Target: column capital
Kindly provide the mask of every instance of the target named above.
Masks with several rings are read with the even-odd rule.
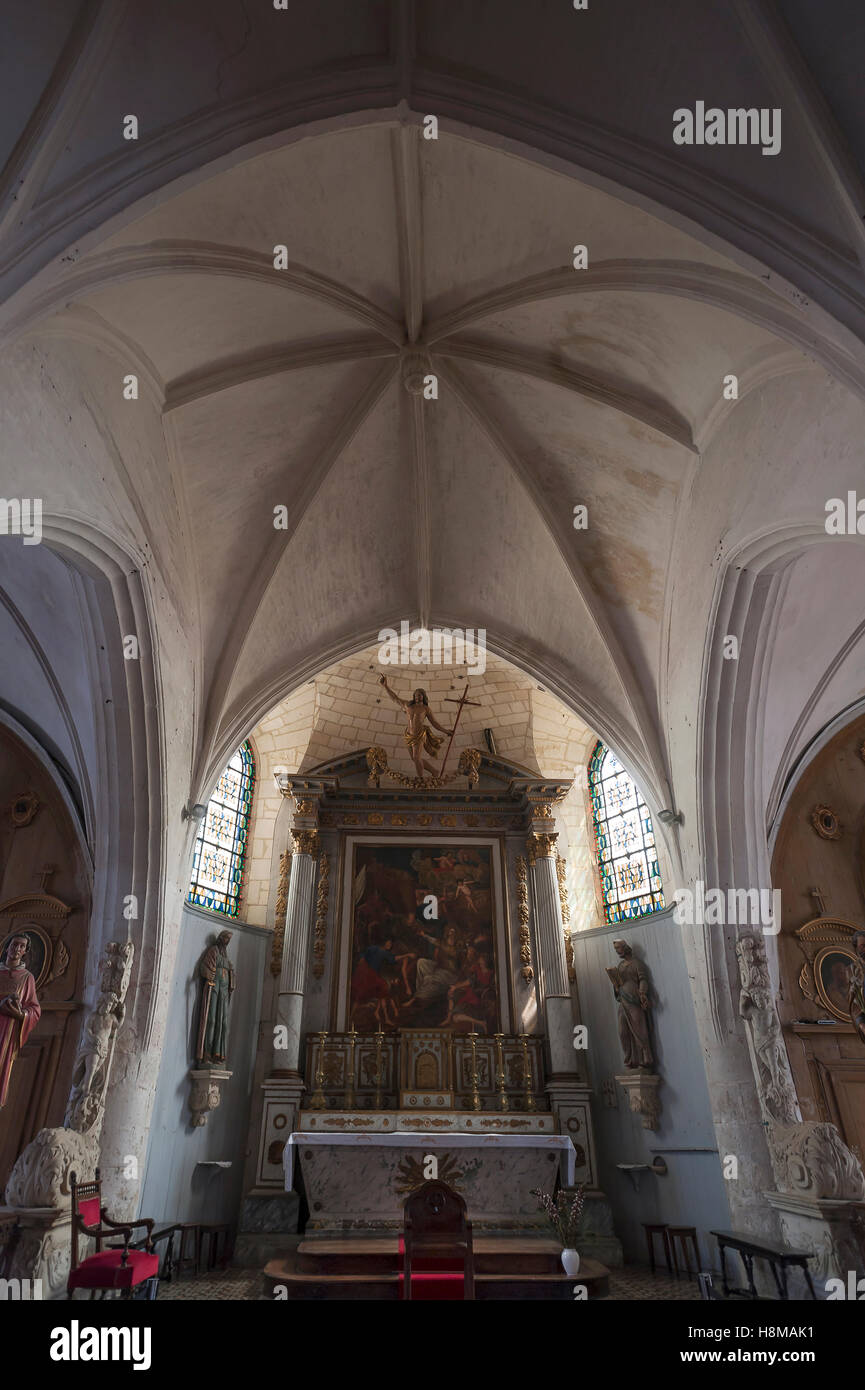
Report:
[[[526,845],[530,865],[534,865],[537,858],[556,858],[556,843],[558,836],[557,832],[532,832],[527,836]]]
[[[293,828],[291,832],[293,853],[298,854],[304,854],[313,857],[317,854],[318,840],[318,831],[314,828],[307,828],[301,829]]]

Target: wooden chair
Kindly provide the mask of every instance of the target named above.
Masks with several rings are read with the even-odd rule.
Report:
[[[101,1175],[97,1167],[94,1181],[79,1184],[75,1172],[70,1173],[72,1223],[71,1228],[71,1266],[67,1286],[69,1296],[77,1288],[89,1289],[92,1297],[95,1290],[117,1290],[124,1299],[131,1297],[133,1289],[150,1280],[149,1297],[155,1297],[159,1263],[158,1257],[152,1250],[153,1220],[149,1218],[127,1223],[111,1221],[101,1203]],[[96,1239],[96,1252],[79,1261],[79,1239],[81,1235]],[[144,1227],[147,1233],[143,1249],[130,1248],[132,1232],[139,1227]],[[103,1239],[122,1235],[123,1246],[103,1248]]]
[[[457,1283],[461,1280],[463,1300],[474,1300],[474,1274],[472,1224],[468,1219],[466,1203],[460,1194],[439,1179],[426,1182],[407,1198],[404,1207],[404,1234],[401,1242],[403,1257],[403,1297],[407,1300],[414,1298],[458,1298]]]
[[[646,1236],[651,1273],[656,1274],[656,1267],[654,1237],[659,1236],[661,1241],[661,1248],[666,1268],[668,1273],[672,1273],[671,1250],[669,1235],[669,1229],[666,1223],[643,1223],[643,1228]]]
[[[680,1268],[679,1254],[687,1276],[690,1280],[692,1271],[688,1243],[692,1245],[694,1256],[694,1273],[698,1274],[700,1270],[700,1260],[699,1247],[696,1228],[681,1226],[670,1226],[667,1231],[671,1250],[675,1277],[679,1278]]]

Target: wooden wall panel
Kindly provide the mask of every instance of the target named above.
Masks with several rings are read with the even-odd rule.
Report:
[[[847,726],[818,754],[795,788],[778,835],[772,860],[772,882],[782,893],[782,929],[778,944],[780,968],[779,1012],[804,1120],[829,1120],[837,1125],[847,1143],[865,1163],[865,1045],[851,1024],[834,1018],[828,1024],[817,1021],[832,1017],[818,998],[808,999],[809,980],[806,974],[804,991],[800,980],[808,955],[795,931],[816,919],[839,920],[865,930],[865,865],[862,858],[865,829],[865,717]],[[812,823],[812,814],[819,805],[830,808],[840,824],[840,837],[832,839],[822,837]]]

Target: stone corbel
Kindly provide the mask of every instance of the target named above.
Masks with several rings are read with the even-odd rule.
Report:
[[[634,1071],[623,1075],[616,1075],[616,1080],[627,1094],[631,1112],[641,1115],[643,1129],[657,1131],[661,1110],[661,1104],[658,1089],[661,1083],[660,1075]]]
[[[220,1105],[221,1098],[220,1089],[221,1085],[230,1079],[233,1073],[227,1070],[212,1068],[190,1069],[189,1075],[191,1082],[189,1105],[192,1115],[192,1126],[197,1127],[205,1125],[209,1113]]]

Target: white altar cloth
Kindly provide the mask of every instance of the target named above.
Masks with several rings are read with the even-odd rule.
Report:
[[[536,1148],[559,1151],[561,1176],[564,1186],[573,1187],[575,1171],[575,1149],[570,1137],[561,1135],[530,1134],[510,1135],[497,1134],[473,1135],[462,1133],[422,1134],[417,1132],[387,1133],[366,1132],[333,1135],[296,1131],[291,1134],[285,1146],[283,1157],[286,1190],[292,1190],[294,1178],[294,1150],[299,1145],[311,1148],[317,1146],[335,1147],[339,1146],[415,1148],[422,1148],[426,1153],[463,1148],[479,1150]]]

